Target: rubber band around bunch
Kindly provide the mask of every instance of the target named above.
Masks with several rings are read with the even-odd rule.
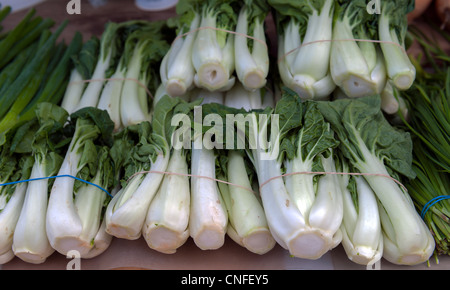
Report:
[[[390,179],[396,183],[401,187],[407,192],[407,188],[398,180],[390,176],[385,174],[367,173],[362,173],[340,172],[319,172],[305,171],[303,172],[294,172],[281,175],[270,178],[264,182],[259,186],[259,190],[273,180],[284,177],[289,176],[301,174],[307,174],[324,175],[328,174],[333,175],[347,175],[368,176],[377,176],[384,177]],[[127,182],[137,175],[142,174],[149,174],[151,173],[158,174],[175,175],[189,177],[203,178],[241,188],[251,192],[256,193],[253,189],[249,188],[223,180],[206,176],[197,175],[180,173],[160,171],[154,171],[150,170],[148,171],[143,171],[137,172],[133,174],[128,178]]]
[[[72,178],[79,181],[83,182],[87,184],[92,185],[100,189],[105,192],[105,193],[111,197],[113,196],[107,191],[107,190],[100,186],[91,182],[87,181],[77,177],[70,175],[58,175],[56,176],[44,177],[34,178],[22,180],[11,182],[0,184],[0,186],[12,185],[22,183],[35,181],[49,179],[53,179],[57,178],[66,177]]]
[[[423,207],[420,214],[422,218],[423,220],[425,216],[429,209],[437,203],[441,201],[446,199],[450,199],[450,195],[440,195],[442,196],[437,196],[428,201]]]

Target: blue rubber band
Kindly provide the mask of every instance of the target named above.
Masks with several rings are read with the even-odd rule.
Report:
[[[57,178],[62,177],[68,177],[81,181],[90,185],[92,185],[100,189],[106,193],[111,197],[113,196],[107,191],[107,190],[96,184],[90,182],[71,175],[60,175],[56,176],[44,177],[29,179],[12,182],[0,184],[0,186],[4,186],[9,185],[21,183],[32,181],[40,180]]]
[[[422,209],[421,214],[422,219],[424,218],[426,213],[434,204],[438,202],[446,199],[450,199],[450,195],[441,195],[443,196],[439,196],[435,197],[426,203]]]

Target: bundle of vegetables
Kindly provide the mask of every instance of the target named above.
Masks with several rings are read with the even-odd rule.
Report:
[[[343,211],[340,190],[336,176],[330,175],[314,174],[314,172],[329,171],[335,171],[333,152],[338,143],[335,139],[329,125],[325,122],[314,102],[302,103],[297,95],[293,91],[286,89],[283,96],[277,103],[275,108],[268,107],[263,109],[247,111],[226,106],[222,106],[214,111],[219,112],[225,120],[227,114],[244,113],[246,125],[242,128],[236,127],[236,135],[245,146],[245,152],[256,173],[259,187],[259,192],[267,223],[268,228],[274,240],[283,247],[289,250],[290,254],[296,257],[315,259],[319,258],[325,253],[340,243],[339,227],[341,223]],[[307,171],[311,174],[295,175],[296,171]],[[230,184],[229,191],[234,186]],[[270,138],[268,142],[264,138]],[[289,175],[283,178],[283,174]]]
[[[125,172],[122,177],[122,186],[110,202],[106,210],[106,231],[113,236],[132,240],[140,237],[146,220],[150,205],[160,186],[168,166],[172,151],[172,135],[176,127],[171,125],[172,117],[179,113],[189,113],[192,105],[179,98],[172,98],[165,95],[155,104],[152,123],[145,121],[127,127],[117,136],[131,143],[130,151],[121,153],[127,155],[123,165]]]
[[[24,201],[27,188],[27,183],[15,183],[15,182],[29,178],[33,164],[33,157],[28,153],[21,152],[20,148],[17,148],[19,144],[13,140],[14,139],[15,130],[10,130],[5,141],[1,146],[0,173],[1,184],[8,184],[0,187],[0,227],[2,234],[0,237],[0,263],[5,264],[14,258],[14,253],[12,248],[14,232],[19,218]],[[30,145],[30,143],[23,142],[22,145]]]
[[[82,42],[81,35],[77,33],[68,47],[63,43],[56,44],[57,39],[68,23],[64,21],[53,33],[49,30],[54,23],[52,20],[34,16],[36,10],[32,9],[27,14],[22,21],[11,30],[4,34],[0,46],[1,59],[0,66],[1,70],[0,81],[1,102],[0,117],[0,143],[5,142],[5,133],[13,127],[33,118],[36,105],[41,102],[47,102],[58,103],[61,99],[66,86],[70,68],[70,57],[79,51]]]
[[[396,182],[409,181],[417,176],[412,166],[412,143],[409,133],[398,129],[389,124],[380,110],[380,98],[375,96],[361,98],[338,100],[331,102],[319,102],[318,107],[325,118],[331,125],[340,141],[339,150],[348,161],[349,169],[353,169],[362,174],[367,184],[366,188],[374,193],[377,200],[383,238],[383,258],[395,264],[403,264],[412,265],[424,262],[432,255],[435,245],[433,238],[425,223],[416,211],[412,200],[405,188]],[[364,203],[365,197],[358,194],[354,199],[357,216],[352,218],[348,224],[344,221],[348,238],[348,247],[360,246],[369,253],[380,251],[378,237],[371,231],[374,227],[358,227],[358,218],[377,218],[375,214],[365,215],[364,210],[376,212],[376,202]],[[362,254],[356,250],[356,255]]]
[[[330,73],[330,63],[331,43],[333,27],[333,18],[335,6],[335,1],[330,0],[316,1],[311,0],[305,1],[287,1],[269,0],[268,2],[275,11],[275,18],[277,31],[278,51],[278,70],[282,81],[284,85],[298,93],[302,99],[321,99],[328,98],[336,87]]]
[[[170,96],[178,96],[184,94],[192,85],[212,91],[221,90],[226,90],[234,84],[235,78],[233,74],[235,69],[234,44],[234,35],[226,31],[235,31],[240,4],[237,0],[219,1],[210,1],[206,2],[195,0],[186,0],[177,2],[176,11],[180,18],[175,21],[178,35],[169,52],[165,57],[161,67],[161,78]]]
[[[221,178],[220,171],[221,166],[216,166],[221,163],[219,147],[223,149],[222,136],[214,127],[206,131],[207,126],[200,131],[194,130],[192,134],[192,141],[190,158],[191,178],[191,212],[189,218],[189,229],[190,235],[197,247],[204,250],[212,250],[220,248],[224,245],[228,222],[228,213],[223,198],[221,188],[216,180]],[[211,92],[206,89],[197,89],[196,94],[192,94],[190,98],[193,101],[200,102],[201,115],[205,114],[206,122],[211,125],[218,118],[209,111],[205,109],[208,104],[214,107],[219,104],[223,105],[224,99],[224,93],[220,92]],[[197,115],[194,115],[193,122],[203,124],[203,120]]]
[[[264,254],[270,251],[275,246],[276,242],[270,231],[263,207],[259,192],[257,176],[254,166],[246,154],[243,146],[239,144],[240,138],[233,139],[233,147],[222,151],[220,157],[221,179],[230,182],[230,186],[219,182],[219,187],[221,191],[228,213],[229,220],[227,234],[237,243],[243,247],[254,253],[260,254]],[[238,109],[236,112],[236,122],[247,111],[264,109],[273,106],[273,97],[271,93],[261,89],[256,91],[250,91],[244,88],[242,84],[236,83],[234,87],[226,93],[224,104],[228,107]],[[237,124],[236,134],[245,132],[244,124]]]
[[[169,51],[164,58],[160,70],[162,82],[170,96],[181,96],[194,87],[202,88],[211,91],[226,91],[232,88],[237,79],[241,82],[247,90],[261,89],[266,83],[269,70],[269,52],[265,32],[265,19],[271,9],[266,1],[210,1],[206,3],[196,0],[184,0],[178,2],[176,9],[177,15],[168,22],[177,29],[177,35]]]
[[[58,172],[63,160],[63,155],[67,149],[67,138],[65,137],[64,126],[67,121],[68,115],[66,111],[59,106],[49,103],[43,102],[38,105],[34,118],[19,128],[15,139],[23,144],[27,144],[31,139],[31,144],[27,146],[26,151],[30,153],[33,158],[31,173],[29,179],[38,179],[28,183],[23,204],[18,222],[14,232],[14,236],[12,248],[15,255],[24,261],[36,264],[43,263],[54,251],[47,237],[46,228],[46,216],[50,189],[54,182],[54,179],[45,179],[53,176]]]
[[[104,251],[112,238],[105,232],[105,225],[104,212],[110,200],[109,192],[115,186],[116,178],[115,168],[121,165],[115,160],[123,160],[118,156],[110,154],[110,149],[113,143],[112,133],[114,125],[107,112],[93,107],[86,107],[71,114],[69,124],[64,128],[70,132],[70,141],[58,173],[60,177],[55,180],[51,190],[48,204],[46,220],[46,228],[47,236],[52,247],[57,251],[65,255],[72,250],[76,250],[83,258],[95,256]],[[73,176],[84,181],[76,180]]]
[[[450,227],[450,204],[448,199],[450,184],[449,172],[450,168],[450,150],[449,146],[450,140],[449,132],[450,124],[450,57],[439,46],[430,39],[414,30],[414,38],[420,42],[426,57],[423,61],[423,65],[419,65],[420,59],[416,61],[418,68],[418,77],[412,88],[401,95],[405,98],[410,114],[408,119],[402,118],[402,125],[413,135],[413,168],[417,175],[415,179],[408,183],[407,187],[413,201],[436,241],[436,257],[441,254],[449,255]]]
[[[73,57],[74,67],[71,73],[71,81],[62,100],[62,106],[70,113],[85,107],[95,107],[108,112],[115,125],[114,129],[115,133],[127,126],[137,124],[144,120],[151,121],[150,110],[151,94],[155,92],[160,82],[158,74],[160,63],[169,46],[167,41],[171,36],[171,30],[165,30],[166,26],[164,21],[148,21],[134,20],[117,23],[108,21],[100,39],[94,37],[86,42],[79,54]]]
[[[406,91],[412,84],[415,77],[415,70],[406,53],[405,40],[407,25],[406,15],[414,8],[414,0],[383,1],[380,5],[380,13],[369,13],[366,1],[331,0],[315,1],[294,1],[268,0],[269,4],[275,9],[275,15],[278,39],[278,69],[284,85],[294,90],[304,99],[328,99],[336,88],[341,89],[346,96],[352,98],[380,94],[388,81],[396,88]]]

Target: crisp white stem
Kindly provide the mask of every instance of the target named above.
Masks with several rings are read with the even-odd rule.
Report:
[[[301,46],[292,66],[292,71],[293,75],[301,75],[306,74],[316,80],[322,79],[328,72],[329,68],[329,60],[331,45],[330,39],[332,39],[332,32],[333,14],[332,12],[333,0],[326,0],[319,15],[315,9],[308,20],[307,29],[302,43],[307,45]],[[314,41],[326,40],[322,42],[308,44]]]
[[[98,231],[93,241],[93,246],[88,253],[83,256],[84,259],[88,259],[93,258],[98,256],[104,252],[108,249],[112,241],[113,237],[106,232],[106,220],[103,218],[102,222]]]
[[[122,90],[123,85],[125,76],[125,69],[118,68],[111,78],[113,80],[108,80],[105,85],[102,91],[99,102],[97,107],[102,110],[106,110],[114,123],[114,131],[116,132],[123,128],[120,115],[120,109]]]
[[[226,106],[237,108],[239,109],[242,108],[248,111],[254,109],[259,109],[263,107],[262,102],[261,91],[259,90],[250,91],[246,90],[241,82],[237,82],[230,90],[225,93],[225,100],[224,102]]]
[[[248,26],[250,25],[248,18],[247,8],[242,8],[239,14],[236,29],[237,34],[235,37],[235,54],[238,58],[235,63],[236,65],[235,69],[238,77],[241,82],[247,89],[252,90],[261,88],[265,85],[268,72],[269,61],[268,54],[267,46],[259,42],[261,41],[265,43],[265,36],[262,22],[255,19],[253,37],[259,40],[251,40],[253,43],[253,49],[251,53],[248,46],[248,39],[246,36],[248,33]]]
[[[121,121],[124,127],[137,124],[143,121],[149,121],[149,111],[146,102],[141,101],[142,97],[140,95],[141,86],[138,82],[142,83],[142,85],[147,85],[141,73],[141,54],[140,50],[143,49],[139,46],[136,46],[126,72],[126,78],[128,79],[123,82],[122,95],[120,99],[120,109]]]
[[[52,247],[47,236],[46,227],[46,216],[48,205],[48,180],[45,179],[29,182],[23,207],[15,230],[14,237],[13,248],[15,255],[24,261],[35,264],[39,264],[45,262],[48,257],[55,251]],[[44,165],[36,161],[33,166],[30,178],[46,177]]]
[[[365,176],[365,178],[379,200],[383,210],[380,209],[382,225],[385,237],[384,242],[384,251],[383,256],[394,263],[416,264],[427,260],[432,254],[434,247],[434,240],[426,225],[417,212],[409,195],[403,191],[401,187],[394,181],[389,178],[382,176]],[[356,164],[360,172],[367,173],[384,174],[390,176],[381,160],[371,153],[363,144],[359,146],[365,159],[364,163],[361,161]],[[359,140],[360,144],[364,141]]]
[[[74,111],[87,107],[96,107],[98,103],[105,81],[105,75],[106,71],[109,67],[111,59],[112,52],[110,49],[105,59],[101,54],[94,71],[92,77],[92,81],[88,83],[88,84],[81,97],[79,102]]]
[[[64,96],[62,100],[61,107],[65,109],[69,114],[73,113],[79,102],[83,93],[86,84],[83,80],[83,77],[75,67],[71,72],[69,82]]]
[[[194,44],[192,56],[193,65],[196,71],[194,81],[197,87],[201,87],[213,91],[224,89],[224,87],[230,87],[235,82],[231,75],[235,68],[234,55],[234,36],[229,34],[226,44],[222,48],[217,41],[216,31],[213,29],[201,29],[197,34]],[[200,27],[216,27],[216,19],[214,15],[205,14],[201,20]]]
[[[193,86],[193,82],[195,71],[191,58],[193,51],[193,46],[197,33],[194,31],[198,28],[200,21],[200,15],[197,14],[192,21],[189,29],[190,33],[184,37],[179,37],[173,44],[166,56],[167,60],[163,62],[160,71],[163,82],[169,95],[174,97],[183,95]]]
[[[283,179],[278,177],[282,175],[280,166],[274,159],[262,160],[255,156],[255,161],[257,158],[258,168],[258,179],[261,187],[260,194],[269,227],[273,237],[281,247],[289,250],[290,254],[296,257],[304,257],[303,252],[306,246],[296,242],[298,237],[302,235],[302,229],[306,224],[305,220],[299,209],[295,205],[288,193],[284,184]]]
[[[379,28],[378,26],[379,37],[382,42],[380,45],[386,61],[387,74],[390,80],[392,80],[394,86],[401,90],[405,90],[409,89],[415,80],[416,70],[414,66],[411,62],[406,52],[404,47],[399,40],[395,30],[390,28],[389,19],[384,13],[381,13],[379,20]]]
[[[151,170],[158,172],[146,173],[140,174],[134,177],[126,187],[119,191],[108,205],[106,215],[106,232],[116,237],[132,240],[138,239],[142,233],[142,229],[150,204],[158,189],[164,176],[162,172],[166,171],[169,160],[169,154],[164,155],[162,151],[151,165]]]
[[[14,256],[12,249],[13,242],[13,238],[21,212],[23,206],[27,188],[27,183],[21,183],[16,185],[14,192],[6,205],[0,212],[0,233],[1,231],[0,240],[0,264],[4,264],[10,261]]]
[[[309,216],[309,212],[311,207],[314,203],[315,199],[314,175],[312,174],[295,174],[284,177],[286,187],[293,201],[304,217]],[[285,162],[286,172],[288,174],[298,172],[302,172],[311,171],[312,165],[312,160],[303,161],[299,158],[295,158],[294,160],[288,160]]]
[[[215,171],[215,160],[214,151],[203,148],[197,149],[192,149],[191,164],[191,170],[193,175],[191,178],[191,205],[189,223],[190,235],[198,247],[203,250],[216,249],[220,248],[224,243],[228,220],[227,213],[216,181],[210,179],[216,178]]]
[[[184,244],[189,236],[188,224],[190,211],[190,189],[188,173],[188,166],[184,154],[179,150],[173,150],[168,166],[167,171],[173,173],[182,175],[165,175],[161,185],[150,205],[142,231],[145,240],[150,248],[165,253],[175,253],[178,248]]]
[[[74,249],[75,245],[66,237],[80,236],[83,230],[83,226],[74,203],[74,187],[75,179],[68,177],[56,178],[51,191],[48,205],[46,221],[46,230],[49,241],[53,248],[62,254],[66,254],[67,249]],[[59,170],[58,175],[67,175],[76,176],[78,171],[78,165],[82,154],[75,151],[68,151]],[[69,148],[73,148],[71,143]]]
[[[233,185],[225,186],[225,190],[221,190],[222,194],[227,196],[229,202],[226,202],[229,215],[229,224],[227,232],[233,237],[238,237],[239,242],[250,251],[258,254],[262,254],[266,253],[272,249],[276,243],[272,236],[268,227],[263,207],[255,193],[250,191],[252,188],[246,172],[243,156],[239,153],[235,151],[230,151],[228,155],[228,181]]]
[[[338,178],[335,174],[326,174],[320,177],[317,188],[316,199],[310,211],[308,219],[309,219],[309,225],[313,228],[319,229],[323,233],[322,235],[324,240],[328,240],[333,249],[341,240],[335,240],[335,235],[341,224],[343,216],[343,205],[341,189],[339,185]],[[325,158],[321,156],[322,163],[324,167],[325,172],[336,172],[336,170],[333,155],[328,156],[330,157]]]
[[[357,184],[358,206],[358,213],[356,213],[356,209],[353,203],[350,192],[348,190],[344,192],[344,219],[342,228],[343,234],[342,244],[350,260],[356,263],[364,265],[369,265],[373,264],[381,259],[383,251],[383,238],[377,200],[373,191],[362,176],[355,176]]]

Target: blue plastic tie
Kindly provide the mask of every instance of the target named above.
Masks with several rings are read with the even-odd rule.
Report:
[[[57,176],[44,177],[29,179],[12,182],[0,184],[0,186],[3,186],[15,184],[27,182],[34,181],[38,180],[51,179],[62,177],[69,177],[83,182],[96,187],[107,193],[111,198],[112,196],[107,190],[96,184],[90,182],[71,175],[59,175]]]
[[[435,204],[440,201],[447,199],[450,199],[450,195],[443,195],[435,197],[426,203],[422,209],[421,214],[422,220],[425,216],[425,215],[429,209],[430,208]]]

